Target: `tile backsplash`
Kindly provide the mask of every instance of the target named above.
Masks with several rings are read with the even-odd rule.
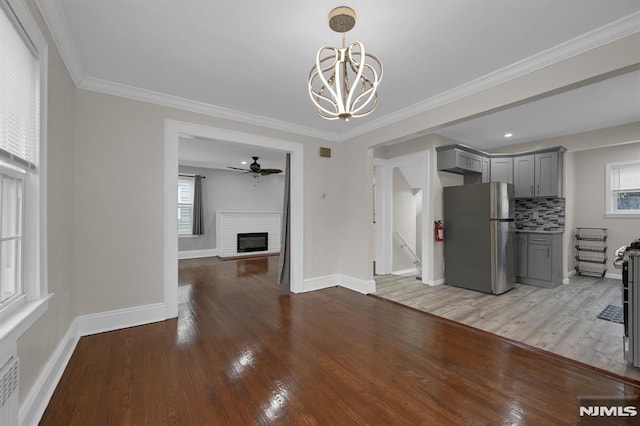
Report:
[[[541,231],[563,231],[565,223],[565,198],[546,198],[542,199],[515,199],[515,221],[517,229]]]

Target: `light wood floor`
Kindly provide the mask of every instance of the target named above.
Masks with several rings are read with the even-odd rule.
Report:
[[[518,284],[515,288],[504,294],[497,296],[445,285],[427,286],[412,277],[406,278],[393,275],[376,276],[377,296],[426,312],[449,319],[532,346],[636,380],[640,380],[640,369],[629,366],[623,359],[622,343],[623,325],[596,318],[607,305],[621,305],[621,282],[617,280],[572,276],[569,284],[550,289]]]

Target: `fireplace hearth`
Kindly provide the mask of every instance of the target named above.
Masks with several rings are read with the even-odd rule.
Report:
[[[242,253],[262,251],[268,251],[268,232],[258,232],[256,233],[237,233],[237,252]]]

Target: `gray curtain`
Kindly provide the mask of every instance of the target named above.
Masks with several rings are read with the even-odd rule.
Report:
[[[290,153],[286,154],[284,193],[284,197],[281,221],[281,245],[279,263],[279,267],[278,284],[283,284],[290,285],[290,229],[289,225],[290,219]]]
[[[203,210],[202,187],[202,175],[195,175],[194,180],[194,188],[193,211],[193,218],[192,235],[204,235]]]

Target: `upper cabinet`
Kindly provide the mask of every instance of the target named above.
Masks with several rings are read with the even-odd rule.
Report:
[[[438,171],[445,171],[460,174],[464,174],[468,172],[478,173],[482,173],[482,157],[478,154],[455,147],[449,149],[439,150],[438,149],[437,156]]]
[[[491,181],[511,183],[514,183],[513,168],[513,157],[499,157],[497,158],[490,158],[490,171]]]
[[[491,181],[491,159],[487,157],[482,157],[482,174],[481,183],[486,183]]]
[[[552,151],[528,155],[518,156],[513,158],[514,194],[516,198],[555,197],[559,197],[563,196],[562,176],[562,155],[564,148]]]
[[[464,184],[474,184],[492,181],[512,183],[514,187],[514,194],[516,198],[550,198],[563,196],[563,153],[567,150],[563,147],[557,147],[509,155],[505,154],[490,154],[465,145],[451,145],[437,147],[437,166],[439,171],[446,171],[464,175]]]
[[[520,156],[513,158],[513,172],[514,194],[515,198],[530,198],[535,196],[535,168],[534,164],[535,160],[535,155],[528,155],[524,156]]]
[[[559,160],[560,151],[554,151],[535,155],[535,171],[536,197],[559,197],[563,196],[562,167],[562,161]]]

